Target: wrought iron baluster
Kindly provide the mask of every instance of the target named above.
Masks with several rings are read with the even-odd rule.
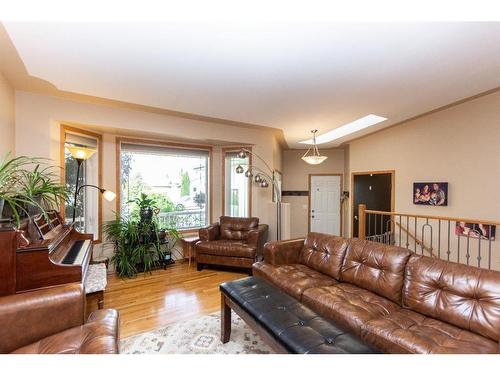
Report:
[[[451,251],[450,247],[451,231],[451,222],[452,221],[448,220],[448,233],[447,248],[447,259],[449,262],[450,258]]]
[[[409,216],[406,216],[406,247],[408,250],[409,246],[409,229],[410,231],[409,224]]]
[[[417,253],[417,223],[418,219],[415,215],[414,222],[414,252]]]
[[[370,238],[371,234],[371,219],[372,215],[370,212],[368,215],[368,235]]]
[[[480,268],[481,264],[481,235],[479,235],[478,240],[478,254],[477,258],[478,264],[478,268]]]
[[[489,233],[488,240],[489,244],[488,247],[488,269],[491,269],[491,242],[492,244],[491,233],[492,225],[489,225]]]
[[[421,235],[421,254],[424,255],[424,250],[425,246],[424,242],[425,236],[425,228],[428,227],[430,228],[431,243],[430,252],[431,257],[432,255],[432,234],[433,236],[432,226],[428,224],[428,219],[427,217],[426,223],[422,226]]]
[[[467,235],[467,239],[466,244],[467,244],[466,253],[466,264],[469,265],[470,251],[469,244],[470,246],[470,230]]]
[[[441,223],[441,219],[438,219],[438,257],[440,260],[441,256]]]
[[[380,217],[380,234],[384,234],[384,214],[381,214]]]

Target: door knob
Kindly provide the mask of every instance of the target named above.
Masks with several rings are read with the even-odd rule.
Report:
[[[358,216],[354,216],[354,219],[357,220],[358,220]]]

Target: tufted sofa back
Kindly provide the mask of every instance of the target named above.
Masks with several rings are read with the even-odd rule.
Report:
[[[500,273],[428,257],[413,255],[407,265],[403,293],[403,306],[420,313],[438,319],[497,341],[500,339]]]
[[[410,250],[402,248],[369,241],[357,239],[350,239],[341,271],[341,281],[350,283],[373,292],[389,299],[396,303],[401,304],[403,283],[405,274],[405,268],[408,260],[411,254]]]
[[[312,232],[308,234],[305,240],[304,245],[300,253],[299,262],[322,273],[326,274],[338,280],[340,279],[340,272],[344,258],[348,243],[344,238],[330,235]]]
[[[259,222],[259,218],[254,217],[250,218],[240,218],[225,216],[220,216],[220,238],[227,240],[237,240],[246,241],[248,237],[248,232],[253,229],[257,229]]]

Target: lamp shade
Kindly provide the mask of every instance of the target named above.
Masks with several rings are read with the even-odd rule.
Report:
[[[90,158],[97,150],[95,149],[82,146],[74,145],[68,145],[66,147],[74,159],[79,160],[86,160]]]
[[[245,156],[247,156],[245,151],[242,149],[238,152],[237,156],[238,154],[238,158],[243,159],[247,157]]]
[[[112,191],[108,190],[104,190],[104,192],[102,194],[105,199],[109,202],[111,202],[116,198],[116,194]]]
[[[244,172],[244,168],[240,165],[239,164],[236,168],[236,173],[240,174]]]
[[[323,161],[327,159],[327,157],[326,156],[316,155],[318,156],[314,156],[310,155],[312,156],[303,156],[301,159],[307,163],[313,165],[321,164]]]

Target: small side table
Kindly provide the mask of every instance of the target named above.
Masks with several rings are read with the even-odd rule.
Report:
[[[184,258],[188,258],[188,265],[190,268],[191,264],[191,261],[195,253],[195,244],[200,241],[199,236],[189,236],[191,237],[187,237],[181,238],[183,249],[183,254]]]

